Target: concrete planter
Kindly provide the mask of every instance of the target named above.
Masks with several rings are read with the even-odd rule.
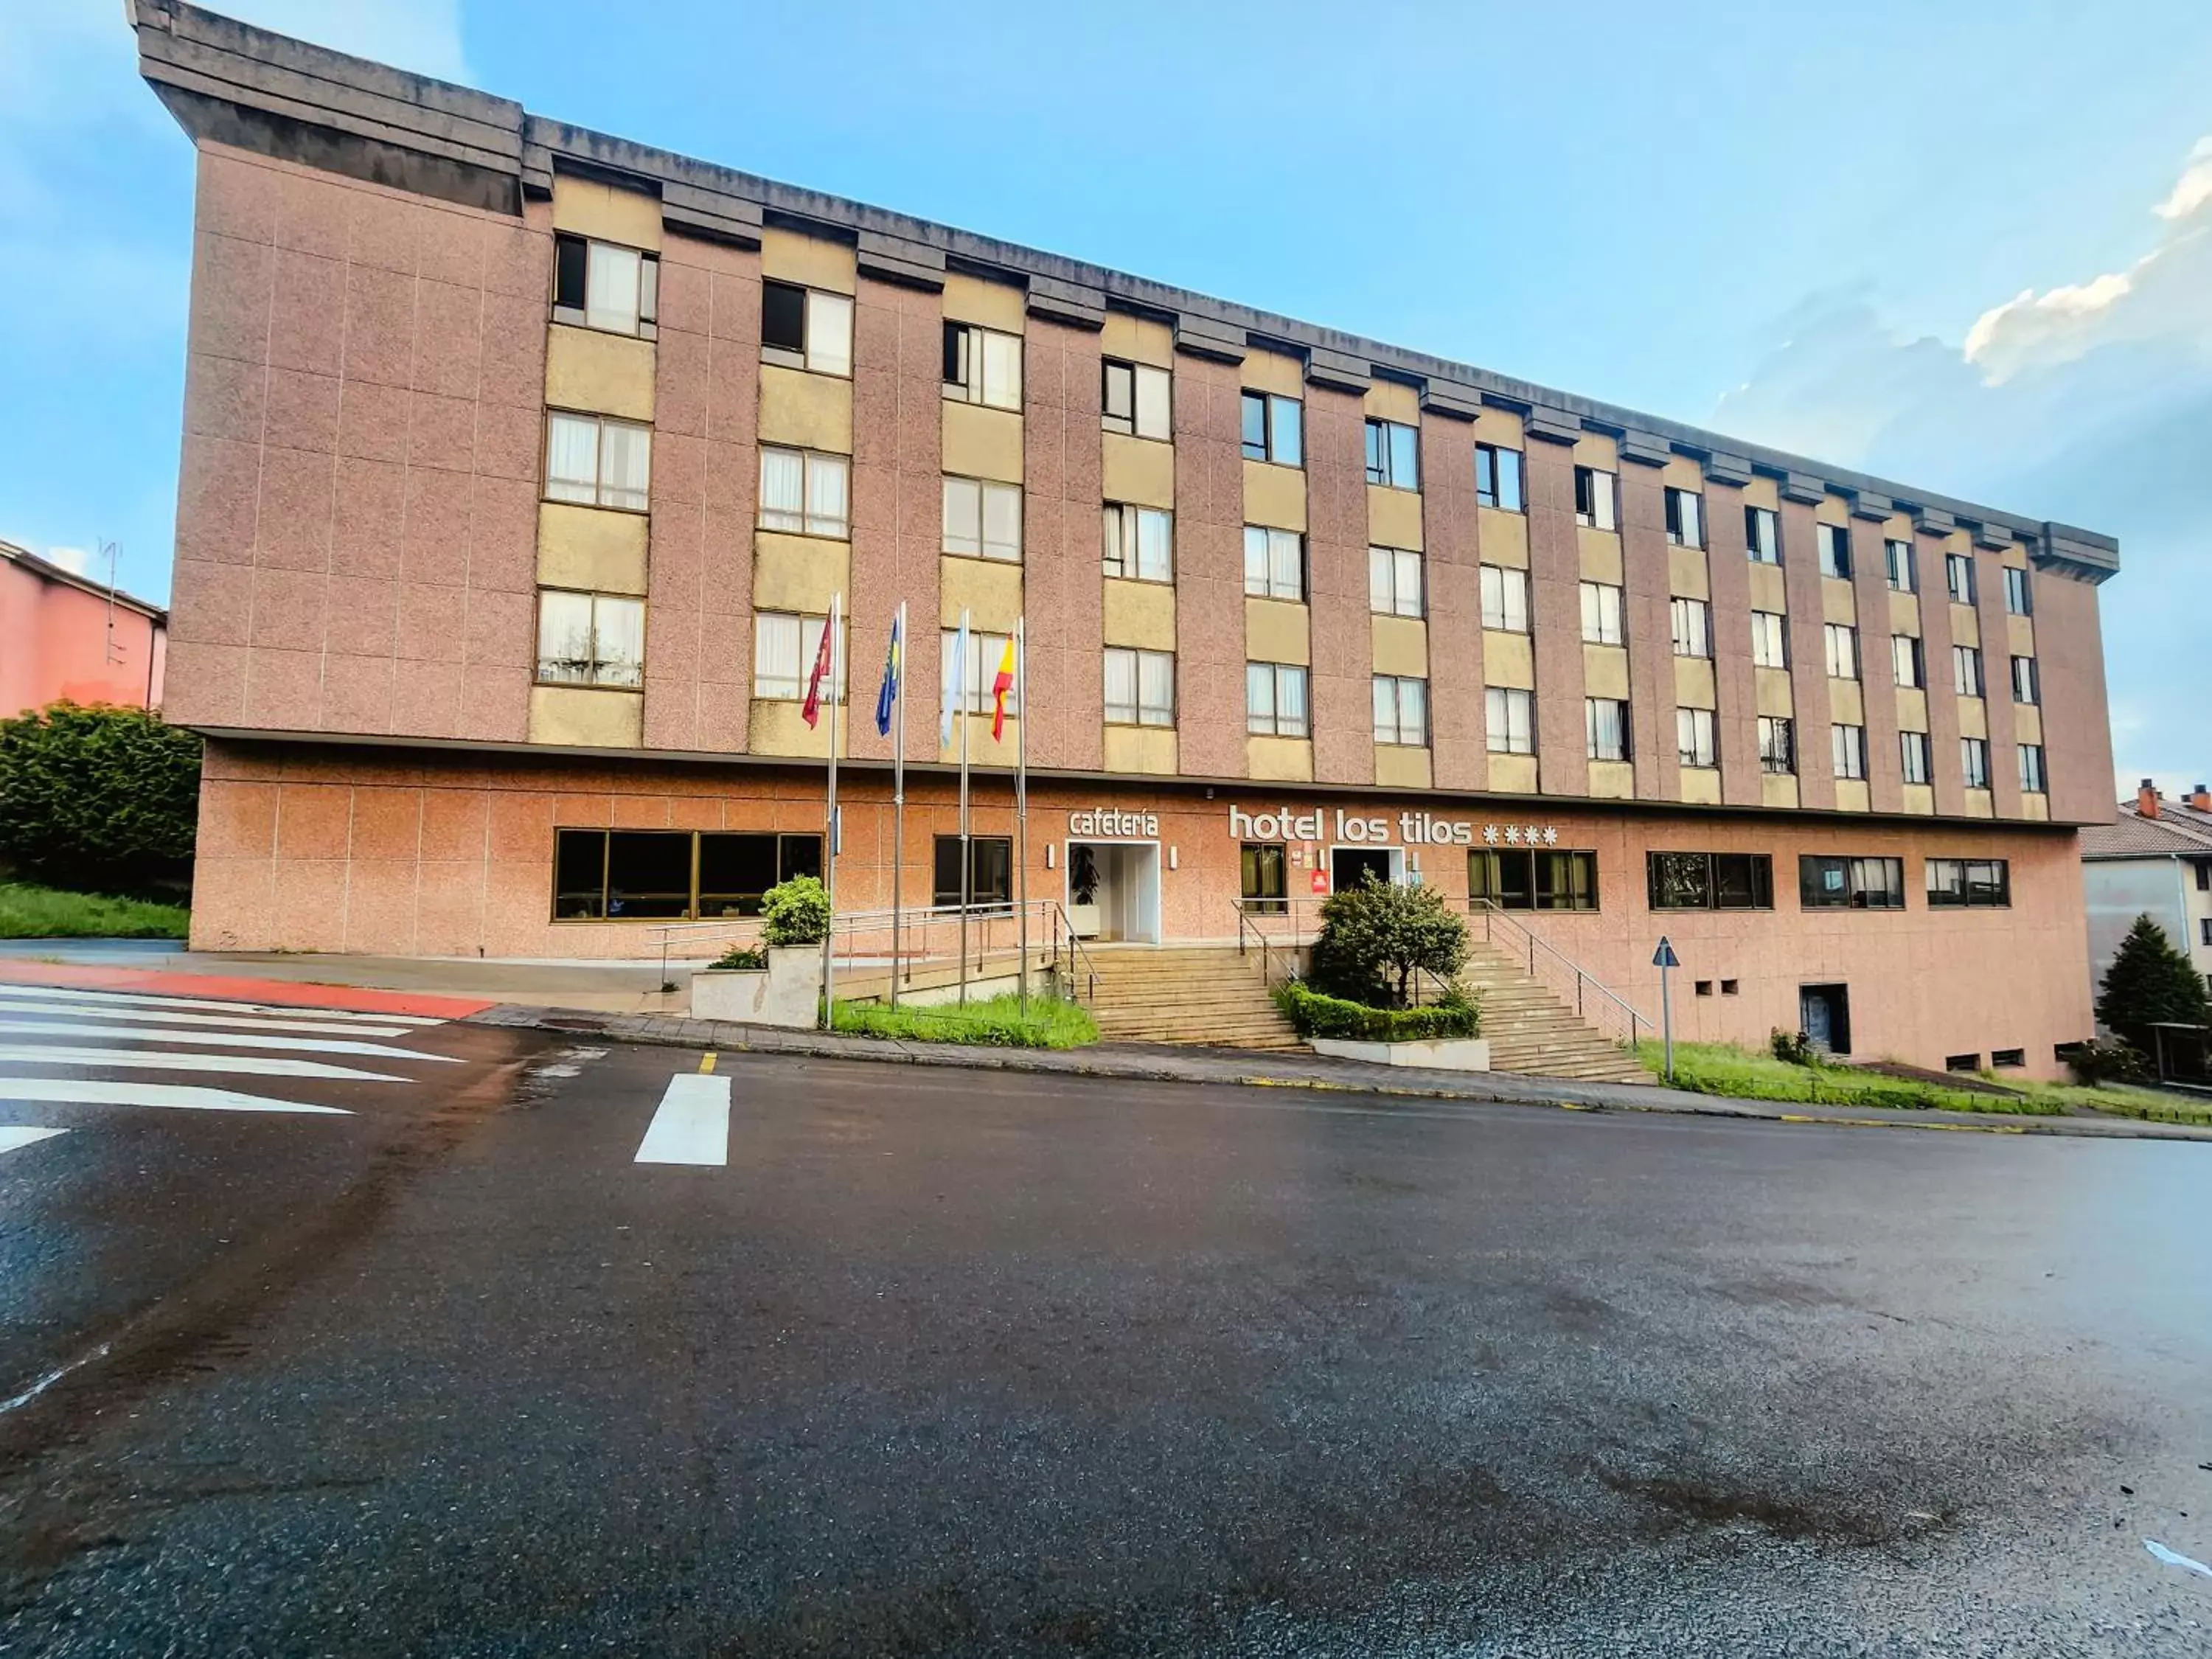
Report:
[[[1101,906],[1094,903],[1073,903],[1066,908],[1071,931],[1078,937],[1085,939],[1095,938],[1101,929]]]
[[[1379,1042],[1314,1038],[1310,1046],[1319,1054],[1391,1066],[1469,1072],[1487,1072],[1491,1067],[1488,1040],[1479,1037]]]
[[[693,1018],[799,1029],[813,1029],[818,1023],[822,982],[820,947],[811,945],[771,948],[766,970],[702,969],[692,975],[690,1012]]]

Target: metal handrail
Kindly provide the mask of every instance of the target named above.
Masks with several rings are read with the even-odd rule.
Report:
[[[1494,930],[1500,923],[1520,939],[1512,947],[1515,955],[1525,957],[1530,977],[1550,983],[1552,979],[1571,976],[1575,1012],[1578,1018],[1591,1019],[1591,1002],[1616,1025],[1625,1019],[1627,1029],[1626,1042],[1632,1046],[1653,1023],[1595,976],[1506,912],[1494,900],[1477,896],[1469,898],[1469,909],[1483,915],[1485,944],[1496,944]],[[1554,991],[1565,991],[1563,985],[1551,984]]]

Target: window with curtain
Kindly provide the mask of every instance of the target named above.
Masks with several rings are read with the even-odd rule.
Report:
[[[1622,700],[1606,698],[1586,698],[1586,755],[1589,759],[1619,762],[1631,758],[1629,705]]]
[[[1297,398],[1248,390],[1242,393],[1242,450],[1244,459],[1293,467],[1303,465],[1302,422],[1303,405]]]
[[[2020,704],[2034,705],[2039,702],[2039,677],[2036,658],[2030,656],[2013,656],[2011,659],[2011,675],[2014,701]]]
[[[1247,595],[1303,603],[1306,598],[1304,538],[1293,531],[1247,525],[1244,528],[1244,591]]]
[[[946,321],[943,326],[944,358],[943,390],[946,398],[1016,410],[1022,407],[1022,337],[963,322]]]
[[[1534,754],[1533,693],[1528,690],[1492,686],[1486,688],[1486,737],[1488,751],[1495,753]]]
[[[1979,697],[1984,695],[1981,653],[1978,647],[1955,645],[1952,648],[1955,687],[1960,696]]]
[[[1913,547],[1908,540],[1891,538],[1885,542],[1885,574],[1887,586],[1893,591],[1909,592],[1917,591],[1917,571]]]
[[[1525,634],[1529,631],[1528,574],[1524,568],[1483,563],[1479,569],[1482,627],[1489,630]]]
[[[1376,744],[1423,747],[1428,743],[1426,679],[1413,677],[1376,675],[1372,677],[1373,735]]]
[[[1174,657],[1171,653],[1109,647],[1103,652],[1104,683],[1104,720],[1109,724],[1170,727],[1175,724],[1174,682]]]
[[[1752,562],[1776,565],[1781,563],[1781,556],[1778,515],[1772,509],[1747,505],[1744,509],[1747,556]]]
[[[1103,572],[1113,578],[1166,583],[1173,580],[1172,545],[1172,514],[1164,510],[1109,501],[1103,508],[1104,547]]]
[[[1411,425],[1369,417],[1365,422],[1367,483],[1371,484],[1413,490],[1419,490],[1418,430]]]
[[[1240,896],[1244,910],[1257,914],[1285,914],[1287,910],[1286,847],[1282,843],[1243,842],[1240,848]]]
[[[1969,605],[1975,604],[1977,592],[1973,560],[1970,555],[1948,552],[1945,556],[1947,590],[1951,602]]]
[[[1490,905],[1499,908],[1594,911],[1599,908],[1595,851],[1572,849],[1483,848],[1471,850],[1468,861],[1470,908]]]
[[[1896,684],[1901,687],[1918,689],[1925,685],[1922,642],[1917,636],[1896,634],[1893,638],[1893,677]]]
[[[2047,779],[2045,768],[2045,749],[2040,744],[2021,744],[2017,746],[2018,768],[2020,786],[2024,793],[2047,793]]]
[[[1711,769],[1717,766],[1715,717],[1714,711],[1700,708],[1678,708],[1678,763],[1681,767]]]
[[[1895,858],[1856,858],[1826,855],[1801,855],[1801,908],[1905,908],[1902,860]]]
[[[1865,728],[1863,725],[1839,723],[1832,726],[1832,755],[1833,775],[1839,779],[1864,781],[1866,775]]]
[[[651,428],[638,423],[574,411],[552,410],[548,413],[544,496],[548,500],[642,512],[648,507]]]
[[[644,618],[644,603],[635,597],[540,589],[536,678],[541,684],[586,685],[632,689],[641,686]]]
[[[658,258],[655,254],[565,233],[556,233],[555,291],[552,316],[555,322],[650,339],[657,335]]]
[[[1857,632],[1853,625],[1830,623],[1824,625],[1827,674],[1832,679],[1854,680],[1860,678]]]
[[[851,371],[853,301],[848,296],[770,279],[763,283],[762,359],[764,362],[838,377],[849,377]]]
[[[988,714],[994,711],[993,687],[1007,645],[1008,635],[971,630],[958,705],[969,714]],[[939,707],[953,680],[958,629],[946,628],[940,632],[939,664]],[[1007,709],[1010,716],[1019,717],[1023,690],[1018,675],[1008,695]]]
[[[1574,471],[1577,520],[1582,526],[1608,531],[1617,529],[1617,475],[1611,471],[1585,466],[1577,466]]]
[[[762,447],[759,524],[763,528],[842,539],[849,538],[848,506],[849,459],[839,455],[765,446]]]
[[[1694,548],[1704,548],[1705,541],[1702,515],[1702,495],[1698,492],[1669,486],[1664,490],[1666,532],[1670,544]]]
[[[1476,445],[1476,477],[1478,504],[1518,514],[1525,511],[1524,457],[1521,450],[1489,444]]]
[[[949,476],[943,480],[944,520],[942,545],[944,552],[1004,562],[1021,561],[1023,492],[1018,485]]]
[[[1762,772],[1778,775],[1794,774],[1796,769],[1793,720],[1786,717],[1759,716],[1757,721],[1757,734]]]
[[[1926,786],[1931,781],[1930,750],[1929,734],[1922,731],[1906,730],[1899,732],[1900,756],[1902,780],[1905,783]]]
[[[1250,661],[1247,665],[1248,731],[1250,734],[1304,738],[1309,735],[1307,671],[1303,665]]]
[[[1370,546],[1370,611],[1374,614],[1420,618],[1425,613],[1424,556],[1418,550]]]
[[[1171,374],[1164,368],[1108,358],[1103,362],[1102,426],[1105,431],[1152,440],[1171,441]]]
[[[764,611],[756,613],[753,696],[759,700],[803,701],[829,623],[826,616]],[[842,702],[849,669],[846,653],[839,653],[837,700]]]
[[[1616,646],[1624,644],[1623,590],[1620,586],[1600,582],[1584,581],[1580,584],[1582,637],[1584,643]]]
[[[1670,620],[1674,655],[1709,659],[1711,654],[1710,631],[1710,605],[1705,600],[1678,597],[1670,600]]]
[[[1848,580],[1853,574],[1847,526],[1822,523],[1815,526],[1818,568],[1822,576]]]
[[[1970,789],[1986,789],[1990,787],[1989,744],[1983,738],[1968,737],[1960,738],[1961,763],[1965,787]]]
[[[2026,617],[2032,614],[2030,594],[2030,577],[2027,569],[2006,565],[2003,568],[2004,597],[2006,610],[2009,615]]]
[[[1787,635],[1784,617],[1779,613],[1754,611],[1751,612],[1753,657],[1755,665],[1779,669],[1788,667]]]

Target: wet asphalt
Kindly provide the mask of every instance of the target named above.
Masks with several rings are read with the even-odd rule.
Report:
[[[2212,1148],[1343,1100],[1297,1093],[721,1055],[735,1097],[726,1169],[633,1163],[667,1079],[698,1057],[664,1048],[575,1050],[543,1036],[451,1026],[427,1039],[465,1058],[440,1081],[362,1099],[343,1121],[7,1107],[0,1122],[71,1122],[71,1134],[0,1158],[0,1654],[2202,1655],[2212,1650],[2212,1581],[2154,1559],[2142,1540],[2212,1561]]]

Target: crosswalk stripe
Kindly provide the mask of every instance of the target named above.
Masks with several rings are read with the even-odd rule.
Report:
[[[0,1005],[0,1012],[53,1018],[66,1016],[99,1020],[134,1020],[147,1024],[228,1027],[234,1029],[392,1037],[416,1035],[410,1028],[393,1025],[370,1025],[306,1018],[293,1018],[244,1015],[223,1015],[162,1009],[103,1006],[70,1000],[35,1004],[23,1003]]]
[[[20,985],[0,985],[0,1000],[52,1000],[60,999],[83,1004],[110,1003],[126,1007],[155,1006],[246,1015],[298,1016],[350,1022],[429,1027],[447,1023],[439,1017],[330,1009],[307,1005],[270,1004],[81,988]]]
[[[422,1052],[387,1044],[318,1037],[295,1037],[251,1032],[205,1031],[154,1026],[91,1026],[72,1022],[0,1019],[0,1036],[57,1036],[81,1038],[94,1036],[107,1042],[126,1042],[352,1055],[439,1063],[459,1063],[458,1057]]]
[[[349,1115],[344,1109],[307,1103],[286,1101],[216,1088],[179,1085],[119,1083],[102,1080],[0,1077],[0,1100],[40,1103],[69,1103],[152,1107],[246,1113]]]
[[[61,1135],[66,1132],[60,1128],[20,1126],[0,1126],[0,1155]]]
[[[731,1078],[719,1074],[682,1073],[672,1076],[634,1161],[637,1163],[726,1166],[731,1098]]]
[[[34,1044],[0,1044],[0,1064],[102,1066],[126,1069],[211,1072],[356,1081],[410,1081],[403,1076],[308,1060],[264,1056]]]

